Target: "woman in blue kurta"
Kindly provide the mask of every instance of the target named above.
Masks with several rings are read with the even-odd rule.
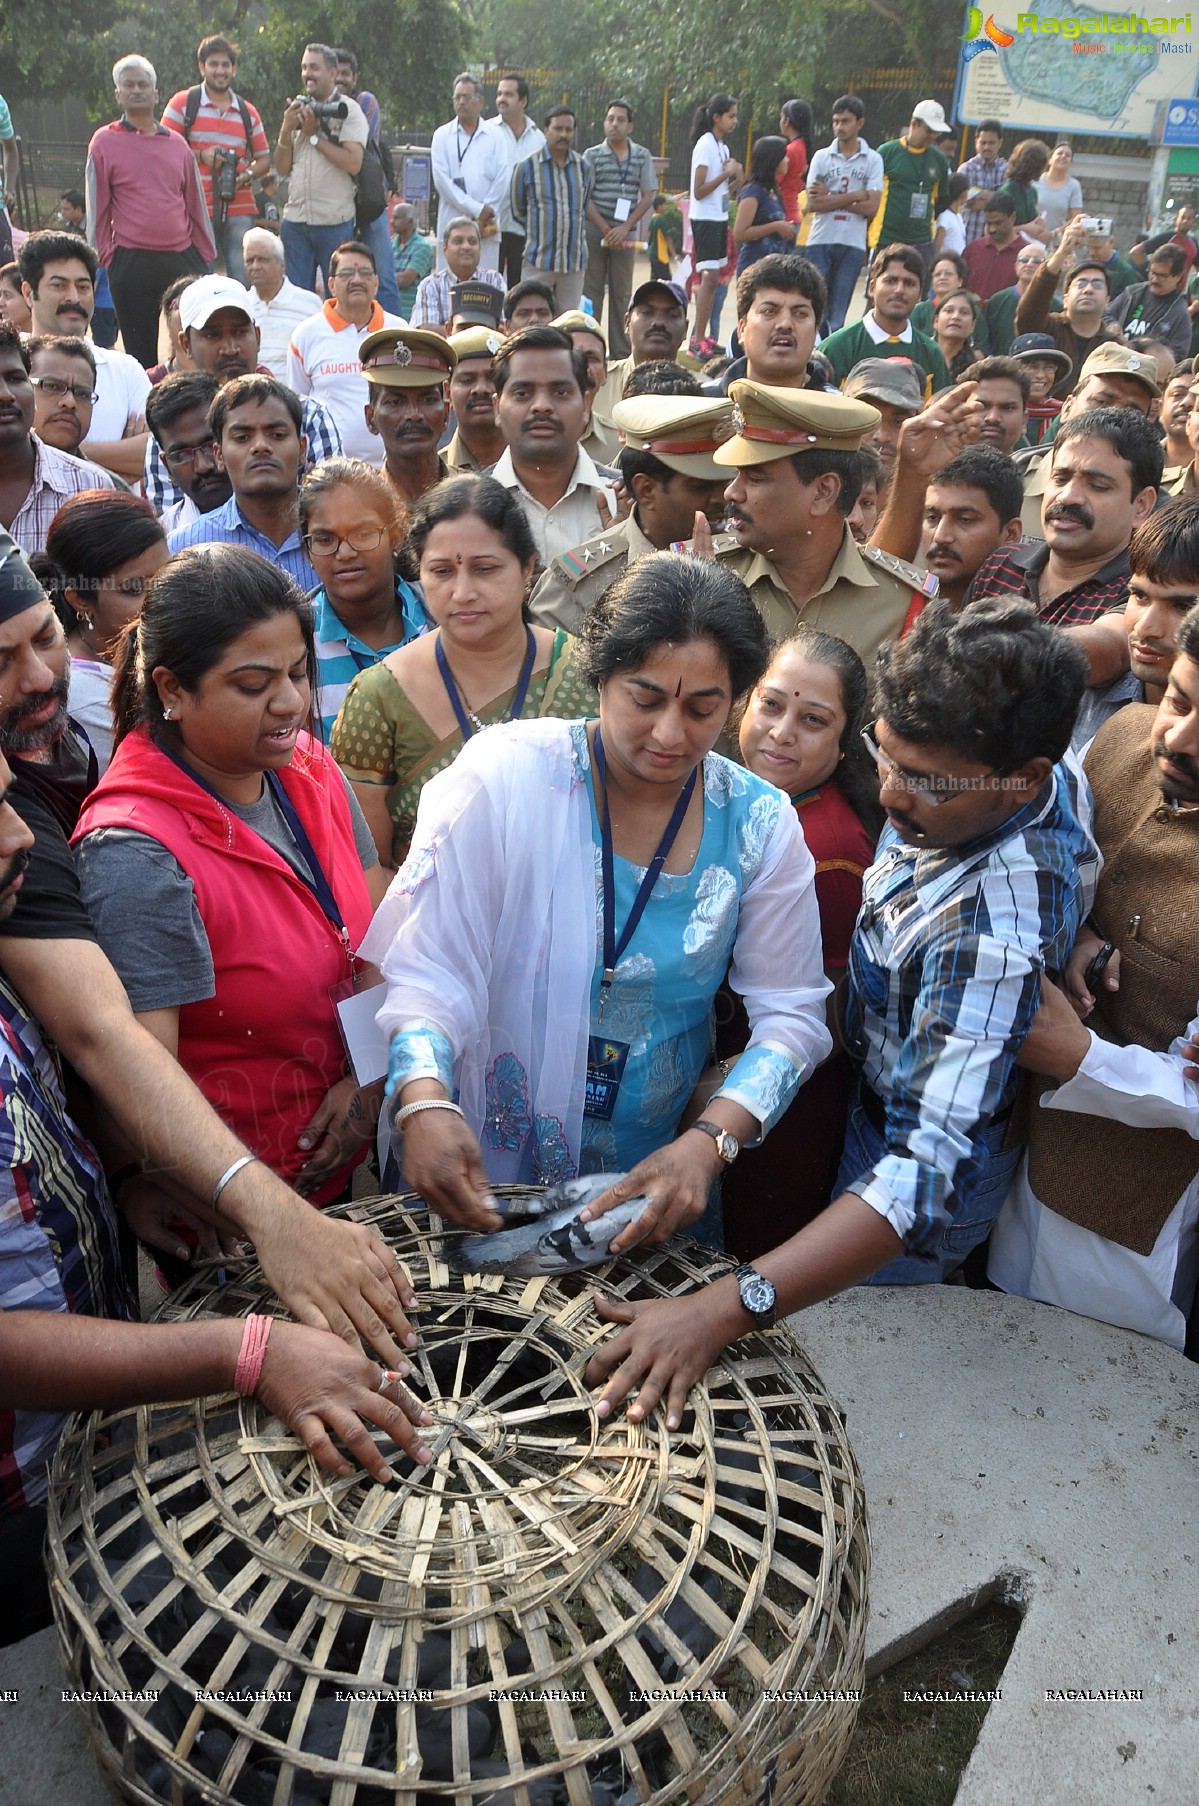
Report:
[[[742,583],[715,563],[661,552],[638,561],[608,593],[584,628],[582,661],[600,693],[599,721],[516,723],[482,732],[423,794],[412,848],[363,944],[389,982],[379,1020],[390,1037],[389,1108],[400,1116],[405,1176],[440,1211],[461,1224],[495,1228],[492,1183],[557,1180],[579,1171],[626,1171],[652,1204],[616,1245],[668,1234],[700,1217],[721,1164],[769,1129],[829,1047],[814,872],[795,814],[777,789],[713,753],[735,698],[760,676],[767,654],[765,630]],[[703,1123],[676,1135],[679,1118],[711,1051],[711,1003],[730,958],[732,985],[746,998],[750,1042],[706,1108]]]

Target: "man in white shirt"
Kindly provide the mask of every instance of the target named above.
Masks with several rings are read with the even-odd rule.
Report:
[[[1019,1063],[1051,1084],[1037,1088],[1025,1128],[1027,1151],[993,1231],[987,1276],[1002,1288],[1183,1346],[1199,1270],[1199,1087],[1187,1073],[1187,1047],[1199,1033],[1199,950],[1190,902],[1199,879],[1199,610],[1196,605],[1183,618],[1162,701],[1125,706],[1100,729],[1085,759],[1095,806],[1095,837],[1105,857],[1091,913],[1065,968],[1065,994],[1047,988]],[[1160,508],[1140,530],[1139,572],[1164,594],[1195,593],[1199,534],[1199,499]]]
[[[868,227],[880,204],[884,185],[883,161],[861,135],[865,104],[855,95],[845,95],[834,101],[832,122],[834,135],[832,144],[815,152],[808,174],[808,208],[812,222],[802,251],[823,275],[828,291],[826,334],[842,327],[866,253]]]
[[[320,311],[322,303],[315,291],[302,289],[288,279],[285,272],[285,256],[280,238],[264,228],[254,227],[245,234],[242,249],[250,291],[251,316],[260,333],[259,359],[281,380],[287,381],[287,355],[292,332],[304,320]]]
[[[330,261],[330,298],[318,312],[296,326],[289,345],[286,382],[300,397],[313,395],[324,403],[339,429],[344,453],[377,466],[383,462],[383,443],[368,428],[365,412],[369,399],[367,382],[362,373],[359,350],[364,338],[386,326],[404,326],[404,322],[384,312],[377,302],[378,281],[372,252],[365,244],[351,239],[333,252]]]
[[[454,118],[434,131],[431,147],[432,173],[441,206],[449,217],[465,215],[477,221],[482,242],[481,270],[498,270],[500,246],[500,209],[509,179],[509,162],[503,143],[494,131],[485,130],[480,121],[485,99],[482,85],[466,72],[455,80],[453,91]],[[445,267],[444,251],[439,249],[438,266]]]
[[[31,310],[33,336],[85,335],[94,312],[97,259],[95,248],[73,233],[45,231],[31,234],[23,241],[19,257],[23,294]],[[132,483],[139,482],[148,439],[144,421],[144,405],[151,386],[143,365],[127,354],[95,345],[96,395],[88,437],[80,451],[84,457]]]
[[[506,178],[500,206],[500,241],[499,268],[508,289],[521,281],[526,229],[513,217],[510,200],[511,174],[516,165],[545,147],[545,133],[528,118],[529,84],[521,75],[507,75],[498,80],[496,92],[497,116],[484,122],[484,129],[494,133],[503,148],[506,159]]]
[[[600,470],[579,444],[587,429],[586,395],[588,380],[585,360],[565,332],[552,326],[534,326],[504,341],[493,362],[496,414],[507,448],[490,474],[521,501],[543,566],[616,520],[616,501],[609,474]]]

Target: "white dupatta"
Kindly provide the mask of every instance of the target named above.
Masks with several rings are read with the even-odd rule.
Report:
[[[570,725],[554,719],[495,725],[473,735],[450,767],[430,780],[422,792],[410,853],[377,911],[360,952],[383,972],[388,991],[376,1020],[389,1039],[400,1030],[437,1029],[451,1044],[460,1104],[480,1141],[488,1173],[494,1181],[557,1179],[578,1171],[596,938],[595,858],[587,785],[575,762]]]

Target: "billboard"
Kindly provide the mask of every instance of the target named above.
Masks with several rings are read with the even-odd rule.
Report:
[[[973,124],[994,115],[1016,133],[1073,133],[1151,141],[1165,105],[1199,93],[1199,47],[1193,35],[1191,13],[1162,16],[1150,13],[1104,11],[1072,0],[1026,0],[1026,9],[1018,11],[1004,0],[1003,17],[974,4],[967,8],[954,102],[957,121]]]

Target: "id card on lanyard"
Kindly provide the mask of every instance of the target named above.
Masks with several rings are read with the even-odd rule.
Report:
[[[606,762],[600,729],[597,723],[594,741],[594,765],[602,797],[602,810],[597,806],[601,836],[602,922],[604,970],[601,979],[596,1029],[600,1028],[618,962],[629,945],[680,830],[695,789],[700,768],[693,768],[677,801],[650,864],[645,871],[621,933],[617,937],[615,921],[614,853],[608,800]],[[589,1037],[584,1117],[611,1121],[631,1046],[597,1032]]]

